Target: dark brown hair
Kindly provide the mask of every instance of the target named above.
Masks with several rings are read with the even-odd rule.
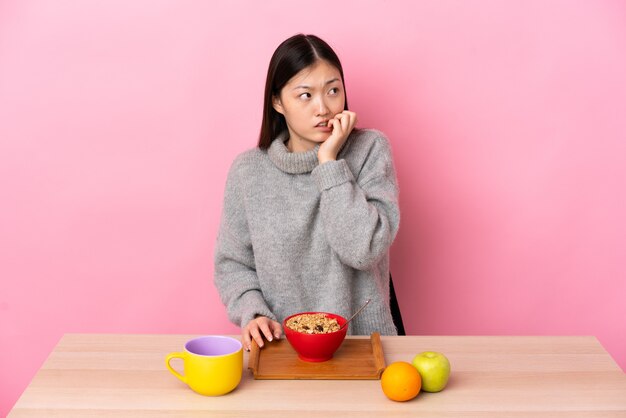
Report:
[[[279,96],[282,89],[292,77],[302,70],[322,59],[337,68],[340,73],[345,92],[345,86],[343,70],[338,56],[326,42],[314,35],[297,34],[282,42],[275,51],[270,61],[266,79],[264,98],[263,116],[258,146],[262,149],[267,149],[275,138],[283,131],[288,129],[283,115],[277,112],[273,106],[273,97]],[[348,103],[346,94],[344,110],[348,110]]]

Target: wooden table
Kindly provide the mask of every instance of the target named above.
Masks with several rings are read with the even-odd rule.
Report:
[[[387,417],[519,417],[534,416],[557,417],[626,417],[626,376],[594,337],[419,336],[381,337],[386,361],[411,361],[415,354],[427,350],[440,351],[447,355],[452,365],[452,374],[447,388],[441,393],[421,393],[412,401],[399,403],[388,400],[383,394],[378,380],[346,381],[320,380],[254,380],[247,368],[247,353],[244,357],[244,374],[241,384],[233,393],[220,397],[204,397],[191,391],[165,368],[164,358],[167,353],[180,350],[193,335],[86,335],[70,334],[63,337],[16,404],[8,417],[235,417]]]

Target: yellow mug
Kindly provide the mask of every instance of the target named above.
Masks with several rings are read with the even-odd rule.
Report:
[[[230,392],[237,387],[242,377],[243,363],[243,347],[239,340],[225,336],[205,336],[189,340],[185,345],[185,351],[168,354],[165,361],[168,370],[197,393],[208,396],[219,396]],[[181,374],[171,367],[170,361],[175,358],[181,358],[184,363],[184,374]]]

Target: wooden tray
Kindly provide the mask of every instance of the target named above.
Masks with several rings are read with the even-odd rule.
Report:
[[[344,380],[379,379],[385,367],[385,362],[379,333],[372,333],[370,339],[362,338],[347,337],[332,359],[324,362],[315,363],[302,361],[285,338],[267,344],[261,350],[253,339],[247,368],[251,370],[255,379],[317,379],[324,380],[339,379]]]

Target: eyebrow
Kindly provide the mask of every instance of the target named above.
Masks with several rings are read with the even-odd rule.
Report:
[[[310,89],[311,87],[307,85],[299,85],[293,88],[295,89],[292,90],[301,89]],[[325,82],[325,85],[328,85],[341,80],[338,79],[340,78],[334,78]]]

